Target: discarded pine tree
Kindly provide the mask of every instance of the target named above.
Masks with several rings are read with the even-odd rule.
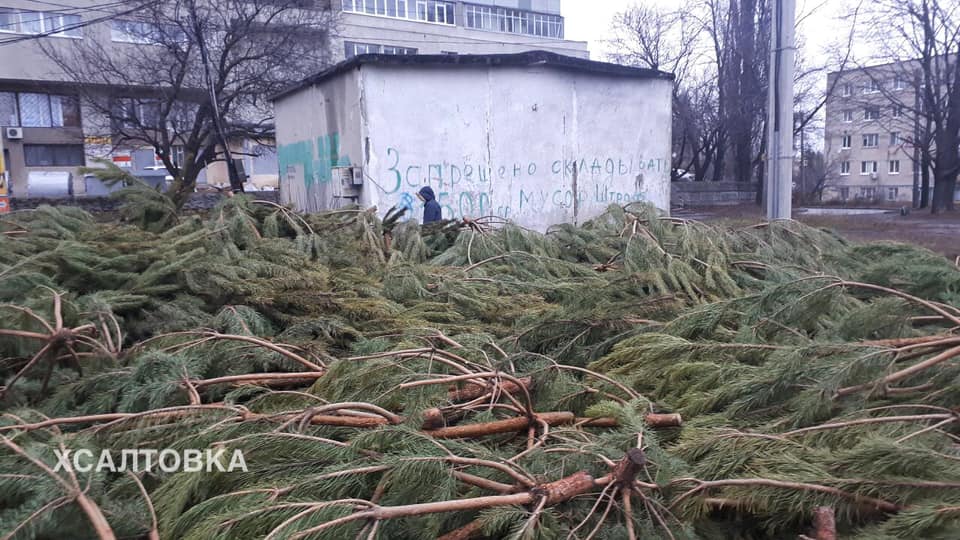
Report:
[[[960,332],[960,269],[933,253],[897,244],[858,245],[796,223],[772,223],[734,231],[661,216],[647,206],[614,207],[584,226],[557,226],[543,236],[493,218],[444,225],[427,233],[392,212],[384,224],[370,211],[351,209],[310,216],[236,196],[203,217],[165,215],[162,203],[133,187],[125,192],[124,223],[100,223],[76,209],[45,207],[0,221],[0,400],[0,529],[11,538],[199,538],[862,538],[956,538],[960,532],[960,476],[957,421]],[[186,471],[57,470],[57,452],[119,455],[153,449],[242,452],[248,471]]]

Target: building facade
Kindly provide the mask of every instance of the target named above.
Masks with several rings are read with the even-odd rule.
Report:
[[[37,41],[29,38],[44,32],[54,32],[47,39],[51,41],[84,39],[84,29],[76,28],[82,17],[70,6],[79,6],[85,3],[67,0],[65,9],[54,8],[43,10],[38,3],[19,0],[3,0],[0,4],[0,84],[0,140],[1,141],[11,196],[25,196],[27,192],[27,177],[41,175],[49,177],[74,176],[75,168],[86,164],[84,124],[78,95],[40,48]],[[68,188],[82,190],[82,183],[75,182]]]
[[[0,0],[0,137],[10,197],[85,195],[104,195],[111,190],[92,176],[79,174],[78,168],[96,165],[94,158],[108,159],[155,186],[170,178],[152,148],[117,144],[116,125],[83,100],[94,92],[80,90],[43,49],[69,46],[79,40],[92,40],[108,50],[129,53],[133,48],[154,46],[144,37],[150,33],[149,24],[138,20],[135,13],[115,16],[124,9],[119,3],[104,4],[95,0],[58,0],[54,2],[39,2],[32,0]],[[235,150],[247,150],[241,160],[252,185],[276,185],[278,179],[275,152],[269,147],[238,141]],[[97,89],[107,99],[116,100],[118,106],[130,108],[130,114],[146,121],[154,112],[147,102],[133,100],[124,88]],[[225,163],[212,163],[201,173],[197,183],[229,185]]]
[[[150,21],[139,20],[135,13],[117,16],[126,7],[118,3],[105,4],[94,0],[59,0],[50,3],[33,0],[0,0],[0,138],[10,193],[14,197],[62,195],[101,195],[110,191],[92,176],[78,174],[79,167],[95,165],[94,158],[106,158],[155,185],[170,178],[152,148],[117,145],[116,125],[81,100],[84,94],[44,51],[44,47],[68,47],[79,41],[91,40],[108,50],[128,52],[137,47],[149,47]],[[538,48],[580,58],[588,57],[586,43],[566,41],[559,0],[314,0],[310,6],[337,11],[337,29],[333,45],[333,59],[342,59],[365,53],[404,54],[484,53],[515,53]],[[243,169],[254,186],[278,185],[279,178],[276,154],[272,147],[237,141],[233,150],[243,159]],[[155,112],[141,100],[124,104],[122,90],[103,88],[104,95],[130,109],[130,115],[145,121]],[[221,186],[229,184],[225,163],[214,162],[203,171],[197,182]]]
[[[590,58],[586,43],[565,40],[564,19],[561,15],[561,0],[332,0],[341,6],[342,11],[339,23],[340,46],[334,51],[344,59],[360,54],[493,54],[516,53],[531,50],[544,50],[581,58]]]
[[[912,142],[916,139],[916,83],[907,75],[913,71],[907,63],[896,63],[828,74],[828,97],[826,103],[825,142],[825,157],[827,173],[823,194],[823,201],[873,203],[908,203],[913,201],[916,177],[920,174]]]
[[[304,211],[321,211],[356,204],[385,214],[391,207],[408,208],[407,218],[420,219],[422,209],[415,196],[425,185],[434,189],[445,219],[497,215],[538,231],[559,223],[581,223],[602,213],[609,205],[648,202],[668,212],[670,195],[671,128],[673,76],[662,72],[591,61],[540,51],[503,55],[358,55],[293,87],[275,98],[282,201]]]

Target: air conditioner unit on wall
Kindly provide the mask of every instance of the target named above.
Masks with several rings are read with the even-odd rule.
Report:
[[[5,137],[9,140],[19,140],[23,139],[23,129],[19,127],[6,127],[5,130]]]

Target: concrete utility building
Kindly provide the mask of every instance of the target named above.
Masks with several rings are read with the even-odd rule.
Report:
[[[342,9],[339,26],[338,39],[342,46],[336,46],[334,52],[345,59],[361,54],[492,54],[515,53],[539,49],[582,58],[589,58],[587,43],[565,40],[564,19],[561,15],[561,0],[333,0],[334,5],[340,5]]]
[[[671,146],[671,74],[534,51],[507,55],[361,55],[309,78],[274,97],[282,200],[304,211],[319,211],[354,204],[377,208],[382,214],[395,205],[412,208],[412,217],[419,219],[421,210],[414,194],[424,185],[435,189],[445,219],[496,214],[540,231],[555,223],[582,222],[599,214],[610,204],[646,200],[663,209],[669,209]]]

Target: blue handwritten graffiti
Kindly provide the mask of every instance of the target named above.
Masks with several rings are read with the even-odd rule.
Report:
[[[397,205],[398,209],[406,209],[407,211],[404,219],[409,219],[413,216],[414,210],[413,206],[414,200],[410,193],[404,192],[401,196],[399,204]]]

